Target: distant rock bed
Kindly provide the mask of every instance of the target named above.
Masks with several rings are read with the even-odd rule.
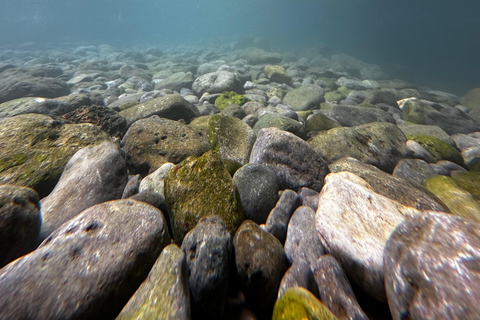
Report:
[[[343,54],[323,55],[321,50],[280,53],[254,48],[231,50],[193,47],[122,50],[106,45],[31,51],[16,49],[0,52],[0,319],[480,319],[480,87],[461,97],[390,78],[381,68]]]

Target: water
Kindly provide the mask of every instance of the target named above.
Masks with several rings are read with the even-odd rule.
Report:
[[[198,45],[208,43],[215,46],[247,37],[265,36],[273,51],[296,51],[323,43],[329,46],[333,52],[343,52],[365,61],[383,66],[389,74],[412,82],[461,95],[471,88],[480,87],[480,2],[465,0],[456,2],[432,0],[408,0],[398,1],[376,0],[239,0],[88,0],[81,1],[65,0],[3,0],[2,9],[0,13],[0,45],[15,45],[25,42],[60,44],[67,42],[80,42],[96,44],[107,43],[121,47],[136,46]]]

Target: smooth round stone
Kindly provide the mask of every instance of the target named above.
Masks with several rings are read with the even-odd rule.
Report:
[[[285,273],[282,279],[278,293],[278,298],[280,298],[287,289],[294,287],[301,287],[306,289],[312,293],[319,299],[318,289],[311,269],[309,264],[303,260],[299,260],[294,262],[290,267]]]
[[[283,245],[285,242],[287,232],[287,228],[291,217],[295,211],[302,203],[302,201],[298,194],[292,190],[286,189],[288,190],[284,190],[279,200],[268,216],[265,226],[265,231],[269,232],[275,236]]]
[[[437,174],[428,163],[422,160],[418,159],[401,159],[398,163],[394,170],[393,175],[394,176],[409,180],[410,181],[422,185],[425,180],[432,177],[437,175]]]

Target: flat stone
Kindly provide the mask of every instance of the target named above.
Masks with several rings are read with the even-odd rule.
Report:
[[[319,205],[315,218],[318,233],[327,252],[337,259],[351,281],[377,300],[385,302],[386,298],[384,286],[383,261],[383,249],[390,234],[395,228],[400,223],[408,216],[418,213],[416,209],[406,206],[373,192],[372,187],[362,179],[348,171],[339,173],[332,173],[327,176],[325,185],[320,194]]]
[[[25,319],[33,316],[37,319],[111,319],[117,315],[147,275],[162,249],[171,242],[162,213],[157,209],[147,204],[131,200],[119,200],[104,203],[91,207],[60,227],[33,252],[0,269],[0,319]]]
[[[191,319],[189,282],[188,279],[188,271],[184,252],[177,246],[172,244],[165,247],[145,280],[125,306],[115,320],[145,319],[154,318],[187,320]]]
[[[325,176],[329,172],[326,164],[321,155],[314,151],[310,145],[300,138],[288,132],[280,130],[276,128],[267,128],[260,130],[250,156],[250,163],[260,163],[265,165],[271,169],[276,173],[280,190],[288,189],[297,190],[303,187],[308,187],[314,190],[320,191],[323,185],[323,180]]]
[[[190,290],[191,294],[192,312],[195,317],[213,319],[221,319],[224,312],[224,307],[227,295],[230,266],[233,250],[232,238],[222,220],[217,216],[208,216],[201,218],[196,227],[188,232],[183,241],[181,248],[185,252],[189,272]]]
[[[0,268],[19,257],[35,249],[36,239],[39,233],[41,224],[40,205],[38,195],[33,189],[9,185],[0,185]]]
[[[25,97],[4,102],[0,104],[0,118],[10,117],[21,114],[34,113],[57,116],[64,114],[71,111],[77,107],[65,102],[53,99],[49,99],[37,97]]]
[[[478,262],[480,258],[480,224],[456,216],[440,214],[430,214],[428,215],[416,215],[397,226],[386,244],[384,260],[385,285],[391,312],[394,319],[400,319],[408,315],[408,319],[476,319],[480,317],[480,311],[477,304],[480,300]]]
[[[58,182],[53,191],[41,201],[42,213],[42,225],[38,243],[40,243],[65,222],[73,218],[84,210],[92,206],[109,200],[120,199],[128,179],[126,163],[122,156],[121,152],[116,144],[112,142],[104,142],[100,144],[84,148],[75,153],[66,165]]]

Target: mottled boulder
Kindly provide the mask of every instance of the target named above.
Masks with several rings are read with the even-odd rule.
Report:
[[[307,110],[314,109],[319,107],[321,102],[324,102],[324,91],[321,87],[313,85],[304,85],[295,89],[289,90],[286,94],[283,99],[283,104],[290,106],[296,111],[302,111]]]
[[[63,81],[59,79],[47,77],[35,77],[19,69],[11,68],[0,73],[0,103],[24,97],[34,97],[53,98],[66,95],[70,93],[69,86]]]
[[[15,116],[20,114],[35,113],[55,116],[64,114],[73,110],[77,107],[76,106],[59,100],[41,98],[37,97],[26,97],[4,102],[0,104],[0,118],[9,117]]]
[[[333,129],[320,133],[307,141],[311,146],[325,157],[329,163],[331,163],[343,157],[353,157],[365,163],[373,165],[382,170],[391,173],[399,160],[409,156],[409,151],[405,144],[407,140],[405,136],[399,128],[395,124],[375,122],[350,128],[342,127]]]
[[[100,143],[109,139],[108,135],[96,126],[89,124],[67,124],[57,119],[48,116],[36,114],[26,114],[8,118],[0,119],[0,183],[31,187],[37,191],[40,197],[44,197],[53,189],[70,157],[81,148]]]
[[[118,113],[127,120],[127,127],[129,127],[138,120],[150,117],[154,115],[172,120],[176,120],[183,119],[188,123],[195,117],[199,115],[198,110],[194,105],[187,101],[177,94],[167,94],[167,95],[143,102],[132,107],[124,110]]]
[[[295,320],[299,319],[314,320],[336,320],[337,318],[334,314],[330,312],[328,308],[309,291],[300,287],[292,287],[285,291],[285,292],[275,304],[272,320]]]
[[[104,203],[91,207],[60,227],[34,251],[0,270],[0,319],[25,319],[29,318],[42,319],[107,319],[115,317],[145,278],[161,251],[170,241],[162,213],[152,206],[132,200],[119,200]]]
[[[343,126],[349,127],[375,122],[386,122],[390,123],[395,124],[394,118],[387,112],[380,109],[355,106],[343,106],[335,105],[331,110],[321,111],[324,114],[329,118],[339,123]]]
[[[154,319],[168,319],[191,320],[190,300],[190,296],[188,276],[188,271],[184,252],[177,246],[172,244],[165,247],[145,280],[128,302],[115,320]]]
[[[139,173],[144,176],[153,172],[167,162],[178,163],[190,156],[199,156],[209,150],[209,145],[208,138],[201,130],[195,130],[188,126],[180,122],[154,116],[149,118],[136,121],[128,130],[122,140],[123,148],[126,154],[127,165],[131,173]]]
[[[472,118],[458,108],[450,107],[443,107],[438,104],[436,109],[428,103],[417,99],[409,99],[403,106],[403,112],[404,120],[409,122],[426,125],[435,125],[443,129],[447,134],[464,133],[468,133],[478,131],[480,131],[480,124],[476,123]]]
[[[197,96],[201,96],[205,93],[213,94],[216,93],[221,93],[225,91],[233,91],[239,93],[243,91],[242,83],[238,80],[233,72],[225,71],[217,71],[211,73],[203,74],[196,78],[192,85],[192,90]]]
[[[292,80],[292,78],[288,75],[286,71],[282,66],[276,65],[268,65],[264,67],[264,72],[267,78],[273,82],[279,83],[290,84]]]
[[[406,206],[413,207],[419,210],[428,210],[449,212],[448,208],[443,202],[427,189],[420,185],[411,183],[409,181],[397,176],[393,176],[371,165],[365,164],[353,158],[347,157],[336,161],[328,166],[331,172],[338,172],[347,171],[353,173],[363,179],[373,188],[375,192],[400,203]]]
[[[190,72],[177,72],[159,82],[155,86],[155,90],[169,89],[180,92],[181,88],[190,88],[194,81],[194,75]]]
[[[233,180],[239,193],[241,202],[245,215],[245,219],[249,219],[258,224],[262,224],[266,222],[269,213],[275,206],[278,200],[278,194],[279,188],[276,175],[272,170],[261,164],[251,163],[241,167],[234,173]]]
[[[260,163],[265,165],[271,169],[276,173],[280,190],[287,189],[297,190],[303,187],[308,187],[314,190],[320,191],[323,185],[324,176],[329,173],[327,165],[320,154],[317,153],[310,145],[300,138],[288,132],[280,130],[276,128],[265,128],[260,131],[251,153],[250,159],[250,163]]]
[[[229,173],[219,154],[212,150],[199,157],[190,157],[167,172],[164,181],[164,189],[166,202],[169,209],[173,235],[176,243],[181,243],[186,233],[195,227],[198,221],[204,216],[217,215],[222,219],[231,235],[233,235],[244,219],[244,215],[238,193]]]
[[[100,144],[84,148],[75,153],[66,165],[63,173],[53,191],[41,201],[42,213],[42,225],[39,240],[40,243],[61,225],[74,217],[84,210],[94,205],[111,200],[120,199],[128,179],[127,169],[126,164],[117,145],[112,142],[104,142]]]
[[[420,212],[414,208],[408,207],[373,192],[372,188],[364,180],[349,172],[332,173],[327,176],[325,185],[320,194],[319,205],[315,218],[317,230],[327,252],[337,259],[347,274],[348,278],[370,295],[380,301],[386,301],[384,285],[383,262],[383,249],[390,234],[398,224],[408,216]]]
[[[478,262],[480,258],[480,224],[456,216],[439,214],[418,215],[406,220],[397,227],[388,240],[385,250],[384,259],[385,283],[390,309],[394,319],[406,318],[411,319],[478,319],[480,315],[478,304],[480,300]]]
[[[276,205],[272,210],[268,216],[265,226],[265,231],[269,232],[275,236],[283,245],[285,242],[287,232],[287,228],[291,217],[295,211],[302,203],[302,201],[298,194],[292,190],[286,189],[288,190],[284,190],[281,196]]]
[[[357,301],[349,281],[337,260],[330,255],[324,255],[312,266],[314,270],[314,277],[318,290],[320,299],[333,314],[339,319],[346,319],[367,320],[369,319],[362,310]]]
[[[251,150],[256,139],[254,132],[250,126],[241,120],[232,116],[226,116],[218,114],[212,116],[209,121],[208,133],[209,133],[210,148],[219,152],[223,159],[233,160],[243,165],[247,164],[249,160]]]
[[[307,139],[307,134],[305,128],[302,123],[291,118],[280,114],[265,114],[256,122],[253,128],[254,132],[258,135],[259,131],[264,128],[274,127],[284,131],[290,132],[301,138],[305,140]]]
[[[294,213],[289,222],[287,231],[287,235],[284,248],[287,260],[291,265],[297,261],[305,261],[313,268],[314,263],[326,252],[316,230],[315,223],[315,213],[310,207],[300,206]]]
[[[478,222],[480,222],[480,204],[475,200],[470,192],[458,186],[453,178],[445,176],[436,176],[429,179],[424,182],[425,187],[429,190],[445,203],[453,214],[458,216]]]
[[[35,249],[35,245],[40,229],[41,222],[40,209],[40,205],[37,193],[32,189],[9,185],[0,185],[0,269],[5,265],[19,257]]]
[[[121,116],[117,112],[110,108],[103,106],[84,106],[65,114],[61,117],[76,124],[81,123],[90,123],[96,125],[113,137],[121,140],[127,129],[127,122],[125,118]]]
[[[422,185],[424,181],[428,179],[437,175],[437,173],[433,170],[429,164],[422,160],[418,159],[401,159],[398,163],[394,170],[393,176],[399,177],[411,181],[409,182],[416,183]]]
[[[296,260],[285,273],[281,281],[280,286],[278,292],[278,298],[280,298],[287,289],[293,287],[301,287],[306,289],[312,293],[319,299],[318,289],[315,283],[314,276],[311,269],[309,264],[302,260]]]
[[[195,228],[189,231],[183,240],[181,248],[185,252],[189,274],[192,309],[193,314],[200,319],[218,319],[222,318],[224,311],[224,305],[226,300],[231,257],[233,248],[232,243],[232,237],[229,233],[225,225],[218,216],[208,216],[201,219]]]
[[[279,240],[269,233],[264,231],[256,224],[250,220],[246,220],[239,228],[234,238],[234,245],[236,269],[239,277],[240,285],[247,301],[251,306],[261,314],[270,315],[276,298],[281,279],[285,271],[286,267],[285,256],[283,248]]]

